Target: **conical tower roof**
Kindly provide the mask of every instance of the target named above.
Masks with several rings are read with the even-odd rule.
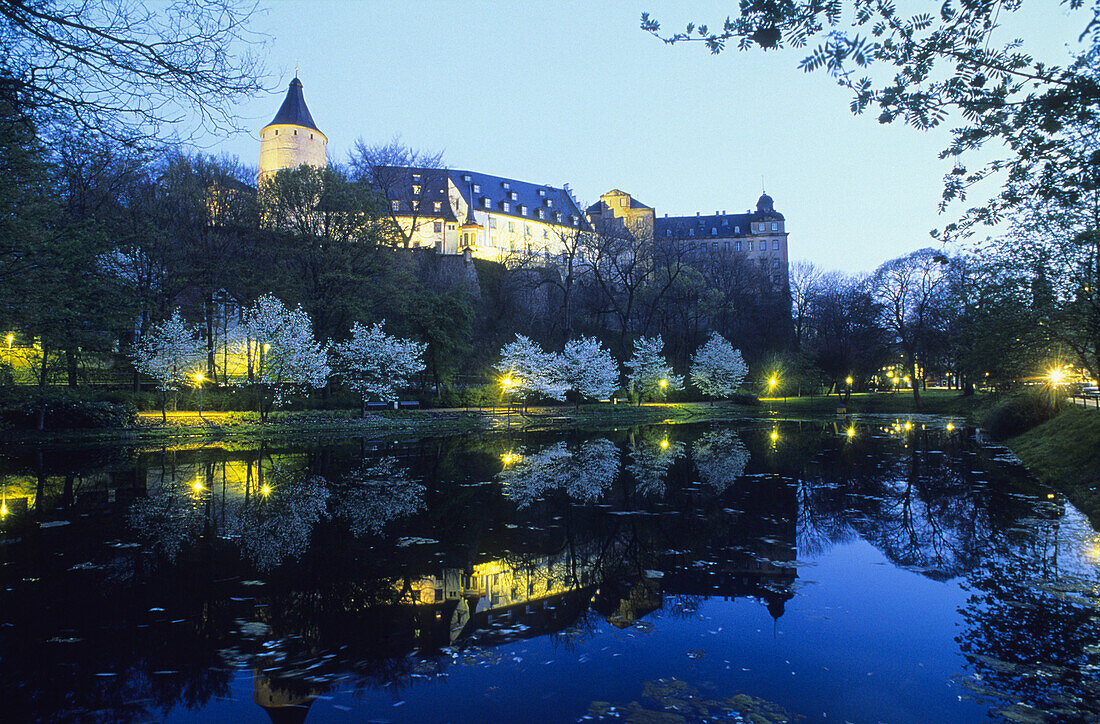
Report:
[[[287,94],[276,115],[269,125],[295,125],[312,129],[320,132],[312,118],[304,99],[302,82],[296,76],[289,84]]]

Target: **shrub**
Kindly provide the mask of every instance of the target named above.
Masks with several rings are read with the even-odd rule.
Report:
[[[137,409],[132,403],[100,401],[93,399],[91,395],[68,390],[48,389],[41,391],[35,387],[6,391],[0,403],[0,423],[7,427],[22,429],[37,429],[40,410],[45,407],[44,425],[45,429],[100,429],[131,427],[136,421]]]
[[[1007,398],[995,404],[982,416],[981,425],[994,439],[1003,440],[1021,434],[1042,423],[1055,417],[1063,407],[1064,399],[1045,392],[1030,390]]]

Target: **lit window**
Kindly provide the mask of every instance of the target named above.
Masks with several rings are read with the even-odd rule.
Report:
[[[434,222],[434,232],[438,233],[442,231],[442,222]]]
[[[441,202],[437,202],[439,201],[433,203],[434,211],[438,213],[439,212],[441,211]]]
[[[422,187],[418,185],[413,185],[412,187],[412,191],[413,195],[418,195],[421,193],[421,189]]]
[[[395,200],[391,202],[393,211],[400,211],[400,202],[399,200]]]
[[[571,223],[574,227],[578,225],[578,217],[574,215],[570,217],[571,219]]]

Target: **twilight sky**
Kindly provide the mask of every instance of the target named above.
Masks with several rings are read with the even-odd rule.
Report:
[[[258,130],[273,118],[297,64],[311,115],[329,139],[329,158],[342,163],[357,138],[380,144],[399,134],[408,146],[443,151],[446,166],[558,186],[568,183],[583,205],[614,187],[627,191],[663,216],[752,209],[764,185],[788,221],[790,257],[849,272],[871,271],[884,260],[933,243],[927,232],[955,218],[937,213],[942,175],[950,166],[936,157],[947,141],[946,129],[923,133],[899,124],[880,126],[872,115],[851,116],[848,94],[823,73],[806,74],[796,68],[805,51],[708,53],[701,45],[667,46],[638,29],[640,12],[647,9],[671,31],[694,19],[717,27],[737,2],[561,2],[291,2],[263,3],[252,28],[269,36],[267,64],[276,91],[239,107],[249,134],[201,139],[206,151],[234,155],[253,167],[258,162]],[[1002,40],[1022,35],[1037,55],[1064,66],[1085,23],[1052,0],[1043,1],[1003,32]]]

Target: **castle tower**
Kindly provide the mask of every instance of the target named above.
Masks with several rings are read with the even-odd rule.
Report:
[[[290,83],[286,97],[273,120],[260,131],[259,184],[280,169],[295,168],[303,164],[319,167],[326,167],[326,155],[327,137],[317,128],[305,103],[300,80],[296,76]]]

